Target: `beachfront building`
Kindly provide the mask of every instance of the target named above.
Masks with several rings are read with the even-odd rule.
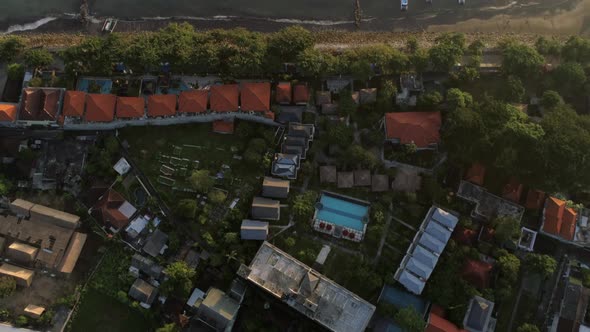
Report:
[[[352,332],[365,331],[375,311],[375,306],[369,303],[350,291],[341,286],[269,243],[264,241],[249,266],[241,265],[238,271],[238,275],[249,282],[257,286],[274,297],[311,320],[315,321],[329,331],[336,332]]]
[[[370,203],[350,197],[330,192],[324,191],[321,195],[319,200],[316,204],[312,225],[316,231],[338,238],[344,238],[352,241],[359,242],[363,239],[369,219],[369,211]]]
[[[458,217],[440,208],[433,206],[429,211],[414,238],[393,278],[399,282],[409,291],[420,296],[425,286],[427,281],[434,269],[454,229],[458,222]]]

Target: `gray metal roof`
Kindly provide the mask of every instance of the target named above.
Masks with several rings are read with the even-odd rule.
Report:
[[[442,242],[445,243],[450,239],[451,233],[448,229],[435,222],[429,222],[425,229],[425,232],[431,235]]]
[[[432,268],[424,264],[418,259],[417,259],[413,257],[408,260],[408,261],[406,265],[406,269],[410,271],[420,277],[426,279],[428,279],[433,270]]]
[[[398,281],[410,291],[416,294],[421,294],[425,286],[425,282],[420,279],[411,273],[405,270],[403,271],[402,271],[398,279]]]
[[[431,235],[427,233],[422,233],[421,238],[420,236],[419,244],[426,248],[434,253],[441,254],[444,249],[446,243],[439,240]]]
[[[471,332],[480,332],[487,331],[494,305],[494,303],[484,298],[477,296],[475,296],[471,299],[469,308],[464,318],[463,324],[466,329]]]
[[[450,213],[439,208],[435,208],[435,209],[432,215],[432,219],[436,220],[439,223],[447,227],[447,228],[454,229],[456,226],[458,222],[458,218]]]
[[[264,222],[253,220],[243,220],[240,229],[241,239],[246,240],[266,240],[268,233],[268,228],[269,222]]]

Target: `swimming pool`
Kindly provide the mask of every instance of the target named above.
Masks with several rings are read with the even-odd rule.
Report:
[[[356,230],[360,232],[364,231],[364,225],[363,220],[367,217],[369,206],[360,203],[356,203],[353,199],[346,199],[346,197],[340,197],[326,193],[323,193],[320,199],[319,205],[317,206],[316,219],[335,224],[344,227]]]

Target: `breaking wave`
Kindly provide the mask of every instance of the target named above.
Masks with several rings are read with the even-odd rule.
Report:
[[[59,18],[57,17],[46,17],[31,23],[20,24],[14,25],[8,27],[7,30],[0,32],[0,34],[8,34],[21,31],[25,31],[34,30],[40,27],[41,26],[46,24]]]

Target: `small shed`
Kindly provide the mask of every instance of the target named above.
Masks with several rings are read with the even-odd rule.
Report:
[[[43,313],[45,312],[45,308],[43,307],[31,304],[29,304],[24,310],[24,314],[32,318],[36,319],[40,318]]]
[[[361,89],[359,92],[360,100],[360,104],[365,104],[372,103],[376,102],[377,98],[377,89],[375,88],[369,88],[367,89]]]
[[[259,240],[263,241],[267,238],[269,230],[269,223],[260,221],[252,220],[243,220],[241,225],[240,232],[242,240]]]
[[[329,103],[327,104],[322,104],[321,107],[321,114],[326,115],[334,115],[338,114],[338,105],[334,103]]]
[[[371,183],[371,190],[374,192],[381,192],[388,191],[389,189],[389,177],[386,175],[379,174],[375,174],[372,176]]]
[[[271,220],[280,220],[280,202],[276,200],[268,199],[260,197],[254,197],[251,210],[252,217],[256,219]]]
[[[33,281],[34,271],[23,268],[9,264],[4,263],[0,267],[0,275],[10,276],[16,279],[17,285],[24,287],[29,287]]]
[[[158,229],[156,229],[151,236],[147,239],[146,243],[143,248],[143,251],[153,257],[157,257],[159,254],[163,254],[167,247],[166,243],[168,239],[168,235]]]
[[[338,172],[337,174],[338,180],[337,187],[340,188],[352,188],[354,185],[354,173],[352,172]]]
[[[371,175],[370,170],[358,170],[354,171],[354,186],[371,186]]]
[[[316,94],[316,105],[319,106],[326,104],[330,104],[332,101],[331,92],[329,91],[317,91]]]
[[[323,183],[336,183],[337,181],[337,170],[335,166],[320,166],[320,182]]]
[[[263,196],[271,198],[287,198],[290,188],[290,182],[287,180],[279,179],[271,177],[264,177],[263,183],[262,194]]]
[[[28,264],[32,262],[35,258],[38,252],[38,248],[22,243],[14,242],[6,249],[6,256],[10,259],[22,263]]]
[[[132,298],[140,302],[140,305],[145,308],[150,308],[157,294],[157,289],[144,280],[138,278],[133,284],[130,289],[128,295]]]

